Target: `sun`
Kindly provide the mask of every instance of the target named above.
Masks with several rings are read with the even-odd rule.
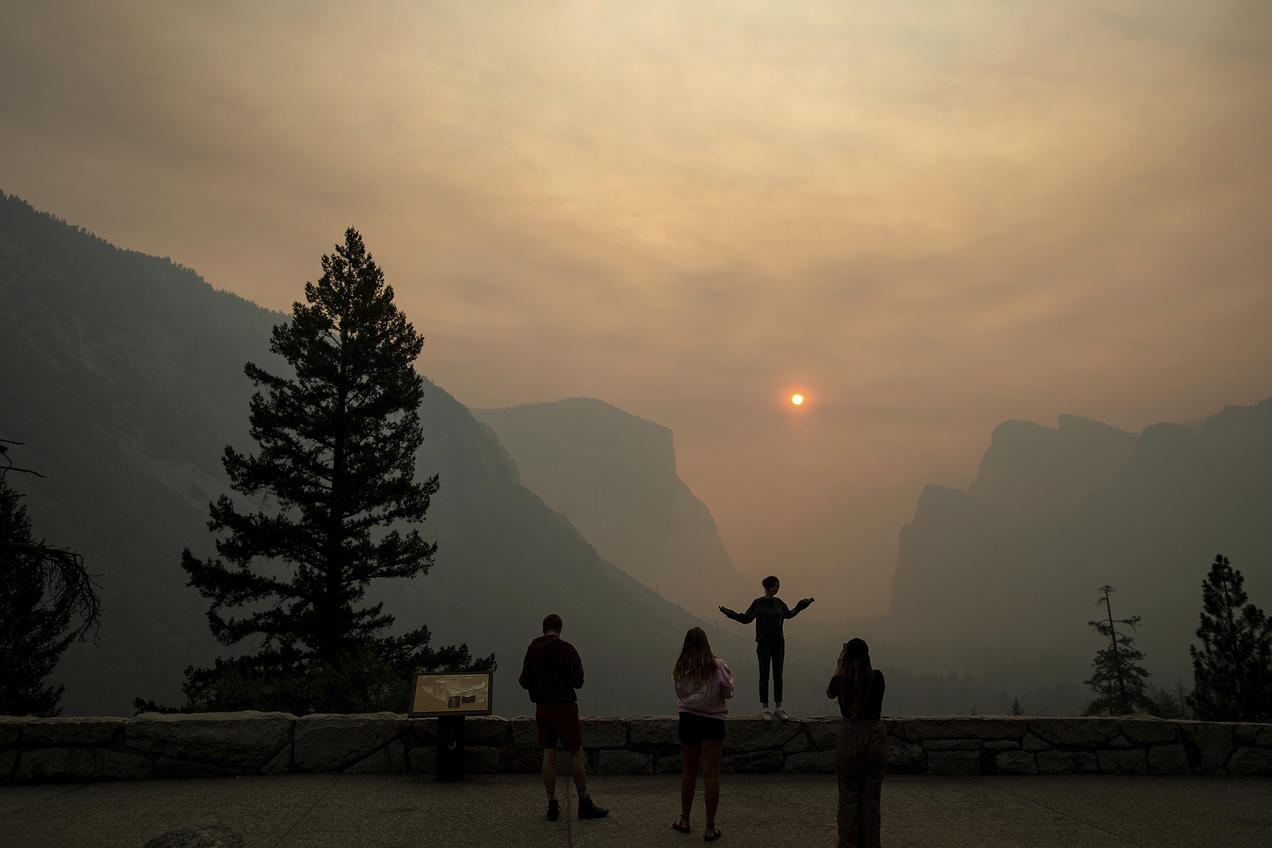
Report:
[[[796,393],[791,396],[790,401],[793,405],[798,406],[802,405],[805,400],[804,394]]]

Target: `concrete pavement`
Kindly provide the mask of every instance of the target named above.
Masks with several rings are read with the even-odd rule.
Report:
[[[692,818],[694,834],[680,835],[669,828],[679,811],[677,776],[589,777],[589,787],[598,803],[612,810],[607,820],[577,821],[572,786],[562,781],[562,819],[552,824],[543,819],[545,800],[537,775],[476,775],[456,784],[438,783],[422,775],[311,775],[8,786],[0,787],[0,845],[4,848],[138,848],[164,832],[220,824],[236,832],[248,848],[491,846],[498,848],[699,845],[703,824],[701,782]],[[1272,845],[1272,780],[1265,778],[1095,776],[1020,777],[943,777],[899,775],[886,778],[883,797],[883,844],[890,846],[1110,848],[1164,846],[1260,846]],[[835,846],[836,783],[833,776],[724,775],[718,825],[723,832],[722,848]]]

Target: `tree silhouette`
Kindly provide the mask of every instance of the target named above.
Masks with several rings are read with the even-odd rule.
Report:
[[[243,370],[258,389],[249,403],[250,433],[260,449],[247,455],[226,446],[222,463],[236,492],[257,498],[262,508],[245,513],[225,495],[210,506],[209,530],[225,533],[215,543],[221,559],[200,560],[185,549],[181,560],[191,585],[212,602],[207,617],[213,635],[227,647],[253,637],[257,651],[201,669],[188,668],[185,690],[192,708],[224,709],[251,706],[294,711],[403,708],[406,677],[413,668],[490,668],[494,656],[474,663],[465,645],[432,650],[426,626],[398,636],[385,635],[395,620],[378,605],[360,604],[372,580],[413,578],[429,571],[436,548],[407,525],[423,521],[439,479],[415,482],[415,455],[424,438],[418,415],[424,383],[412,366],[424,342],[393,302],[393,293],[356,230],[350,228],[332,256],[322,256],[322,278],[305,286],[306,303],[294,303],[291,320],[274,326],[270,348],[290,365],[294,376],[278,376],[248,362]],[[238,618],[225,614],[238,607]]]
[[[0,671],[0,714],[52,716],[60,713],[59,702],[65,687],[44,684],[67,647],[99,625],[100,601],[91,575],[86,571],[82,556],[71,550],[54,547],[33,537],[31,523],[19,493],[9,486],[7,476],[9,472],[38,473],[12,464],[7,447],[21,443],[0,439]]]
[[[1132,629],[1141,621],[1139,615],[1115,621],[1112,616],[1110,595],[1115,589],[1106,584],[1100,588],[1100,597],[1097,603],[1105,606],[1107,616],[1102,620],[1092,620],[1087,623],[1110,642],[1108,647],[1098,651],[1093,663],[1094,673],[1084,684],[1092,687],[1097,696],[1086,708],[1084,715],[1122,715],[1139,711],[1156,713],[1157,707],[1147,693],[1148,673],[1140,664],[1144,658],[1143,653],[1134,647],[1133,637],[1129,633],[1117,631],[1116,625],[1120,624]]]
[[[1232,568],[1228,558],[1219,553],[1202,585],[1203,607],[1196,635],[1201,641],[1201,647],[1192,644],[1189,649],[1194,669],[1194,690],[1188,700],[1198,719],[1217,721],[1264,721],[1272,719],[1272,624],[1264,612],[1248,600],[1241,571]]]

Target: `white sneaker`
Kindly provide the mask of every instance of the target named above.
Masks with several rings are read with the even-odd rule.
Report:
[[[785,710],[778,706],[774,713],[774,719],[781,721],[785,721],[789,719],[789,716]]]
[[[760,718],[765,721],[769,721],[772,717],[772,713],[768,707],[764,706],[761,711]]]

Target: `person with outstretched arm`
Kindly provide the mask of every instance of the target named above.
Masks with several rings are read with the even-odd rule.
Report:
[[[794,617],[814,602],[812,597],[800,600],[792,610],[776,595],[781,586],[777,576],[768,576],[762,582],[765,595],[755,599],[744,613],[740,614],[724,606],[718,607],[724,615],[743,624],[748,624],[754,621],[756,626],[756,650],[759,667],[759,692],[761,704],[761,718],[767,720],[774,718],[784,720],[789,717],[782,707],[783,687],[783,669],[785,645],[783,627],[784,620]],[[770,666],[772,671],[775,710],[770,712],[768,699]]]

